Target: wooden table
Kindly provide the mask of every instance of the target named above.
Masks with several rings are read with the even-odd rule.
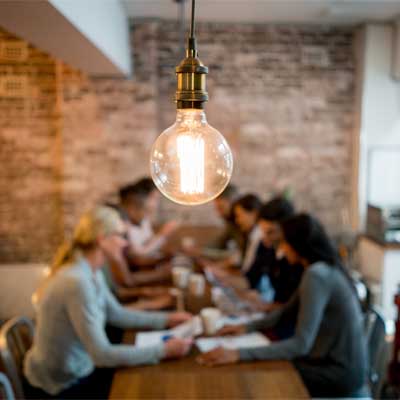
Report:
[[[195,358],[199,353],[195,346],[190,355],[184,359],[164,361],[157,365],[125,368],[118,369],[115,373],[109,399],[168,399],[172,400],[207,399],[219,400],[224,399],[268,399],[309,398],[308,392],[296,370],[290,362],[278,361],[249,362],[211,368],[197,364]],[[186,299],[186,307],[193,312],[200,310],[204,304],[200,299]],[[124,343],[133,345],[135,332],[126,331],[124,338]],[[209,300],[209,290],[207,290],[206,300]]]
[[[118,369],[115,375],[109,399],[168,399],[172,400],[211,399],[215,400],[226,399],[291,399],[309,398],[308,393],[300,377],[290,362],[280,361],[271,361],[244,363],[210,368],[196,364],[195,358],[198,353],[197,350],[193,350],[190,356],[181,360],[165,361],[155,366],[137,367]],[[126,342],[134,343],[132,334],[126,336]]]
[[[110,394],[110,399],[168,399],[172,400],[209,399],[217,400],[224,399],[268,399],[309,398],[309,394],[296,370],[290,362],[278,361],[249,362],[211,368],[199,365],[195,360],[199,351],[194,347],[190,355],[184,359],[164,361],[157,365],[126,368],[118,369],[115,374]],[[208,286],[204,297],[198,298],[185,294],[185,308],[196,315],[202,308],[211,305],[210,287]],[[203,239],[210,237],[211,228],[205,228],[199,231],[193,230],[182,230],[181,235],[188,235]],[[124,344],[134,344],[134,332],[127,331],[124,337]]]

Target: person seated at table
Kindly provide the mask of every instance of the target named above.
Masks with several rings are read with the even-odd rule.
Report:
[[[243,234],[235,222],[235,218],[233,212],[233,205],[239,196],[239,192],[237,188],[234,184],[229,184],[221,194],[213,201],[215,209],[218,215],[224,221],[224,229],[220,236],[216,238],[213,242],[209,243],[208,247],[219,249],[223,251],[232,251],[232,249],[236,250],[242,253],[244,250],[244,238]]]
[[[24,361],[24,374],[26,378],[26,391],[29,398],[106,398],[112,370],[97,369],[157,363],[162,359],[181,357],[188,353],[191,344],[190,340],[171,339],[162,344],[137,349],[134,345],[112,345],[107,338],[104,327],[106,323],[125,329],[136,328],[146,328],[161,329],[174,326],[191,318],[189,313],[138,312],[126,309],[117,302],[105,283],[101,268],[115,253],[119,253],[126,242],[124,238],[125,227],[117,211],[107,207],[98,207],[81,218],[74,232],[73,239],[68,243],[62,246],[57,254],[49,276],[35,294],[37,321],[36,331],[32,347],[28,352]]]
[[[244,235],[236,224],[234,219],[233,210],[233,205],[239,196],[239,192],[237,188],[234,184],[229,184],[222,193],[213,201],[216,212],[223,222],[224,226],[221,233],[214,239],[206,244],[205,248],[200,248],[193,244],[189,246],[183,246],[182,251],[187,255],[196,258],[200,257],[204,260],[209,260],[218,261],[219,265],[228,267],[239,264],[244,252]]]
[[[119,192],[120,202],[119,206],[122,214],[128,222],[128,250],[127,254],[131,263],[136,266],[144,266],[157,264],[164,259],[162,248],[166,243],[168,238],[175,232],[179,225],[177,221],[170,221],[161,226],[157,232],[153,231],[152,223],[159,207],[160,195],[153,182],[150,178],[143,178],[135,183],[122,187]]]
[[[126,301],[135,298],[138,293],[137,289],[130,289],[142,285],[158,283],[168,280],[171,276],[171,265],[166,256],[162,253],[162,249],[167,239],[177,228],[177,223],[172,221],[163,225],[158,233],[153,232],[151,221],[157,211],[159,200],[159,193],[150,178],[143,178],[137,182],[126,186],[120,189],[120,204],[117,208],[127,225],[127,245],[122,254],[115,255],[103,271],[106,276],[106,280],[112,290],[120,300]],[[158,308],[170,303],[170,297],[166,291],[162,299],[155,299],[155,303],[150,305],[148,301],[140,305],[150,308]]]
[[[259,212],[258,221],[258,225],[262,233],[262,240],[258,248],[255,260],[246,275],[250,288],[257,290],[255,295],[249,296],[254,298],[252,303],[256,308],[267,311],[275,307],[286,303],[294,293],[298,287],[304,270],[300,264],[291,266],[285,257],[276,254],[282,237],[281,223],[285,220],[294,215],[294,207],[291,202],[282,197],[275,197],[263,205]],[[267,302],[263,301],[265,298]]]
[[[254,260],[257,248],[261,240],[261,232],[257,224],[258,214],[261,207],[262,203],[258,196],[254,194],[246,194],[238,199],[233,206],[234,218],[235,222],[243,234],[245,238],[244,252],[241,264],[241,270],[243,273],[247,272]]]
[[[269,346],[254,348],[243,348],[236,350],[218,348],[199,357],[198,361],[207,365],[215,365],[254,360],[293,360],[295,366],[299,372],[312,397],[351,397],[363,394],[363,387],[366,380],[368,364],[366,345],[363,329],[363,320],[359,302],[350,277],[341,263],[338,253],[321,224],[314,218],[306,214],[300,214],[289,219],[282,224],[284,238],[279,247],[291,265],[301,263],[305,270],[298,292],[281,308],[265,315],[264,319],[244,326],[224,326],[218,334],[240,334],[248,331],[271,328],[287,313],[298,306],[298,314],[295,334],[289,339],[273,342]]]
[[[241,275],[222,267],[228,267],[223,263],[213,263],[206,260],[199,260],[201,264],[215,274],[217,278],[221,280],[226,286],[235,286],[244,289],[248,288],[247,281],[241,279],[249,270],[255,259],[258,247],[261,241],[261,231],[257,223],[259,209],[262,205],[261,201],[255,194],[246,194],[238,199],[233,206],[233,213],[236,225],[238,226],[244,237],[244,252],[240,266]]]

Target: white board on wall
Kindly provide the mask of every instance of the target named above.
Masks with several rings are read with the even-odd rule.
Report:
[[[378,146],[370,149],[368,156],[368,203],[378,206],[400,206],[400,146]]]

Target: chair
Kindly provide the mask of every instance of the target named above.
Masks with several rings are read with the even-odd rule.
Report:
[[[372,295],[371,290],[367,281],[360,275],[358,271],[350,269],[349,272],[358,298],[363,312],[364,314],[370,311],[372,302]]]
[[[25,317],[15,317],[7,322],[1,327],[0,334],[0,360],[4,371],[9,378],[16,397],[19,398],[24,398],[23,383],[23,363],[26,352],[31,347],[34,333],[34,327],[32,321]]]
[[[369,356],[369,374],[368,378],[371,391],[373,398],[379,398],[380,391],[386,371],[385,365],[387,360],[388,348],[386,341],[386,330],[385,321],[381,314],[377,310],[372,308],[373,309],[368,310],[365,317],[366,336]]]
[[[15,400],[14,394],[9,380],[8,380],[7,376],[0,372],[0,399],[3,400]]]

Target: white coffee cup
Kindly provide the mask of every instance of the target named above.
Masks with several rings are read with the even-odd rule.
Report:
[[[222,314],[221,313],[217,308],[204,308],[200,313],[202,320],[204,333],[207,335],[211,335],[215,334],[218,330],[220,326],[219,322],[221,318]]]
[[[186,288],[188,284],[190,275],[190,271],[188,268],[184,267],[177,266],[172,268],[172,276],[174,285],[182,289]]]
[[[189,283],[189,290],[192,295],[197,296],[203,296],[205,291],[205,279],[203,275],[201,274],[193,274],[190,276]]]
[[[223,290],[219,287],[212,287],[211,290],[211,298],[214,305],[218,306],[223,296]]]

